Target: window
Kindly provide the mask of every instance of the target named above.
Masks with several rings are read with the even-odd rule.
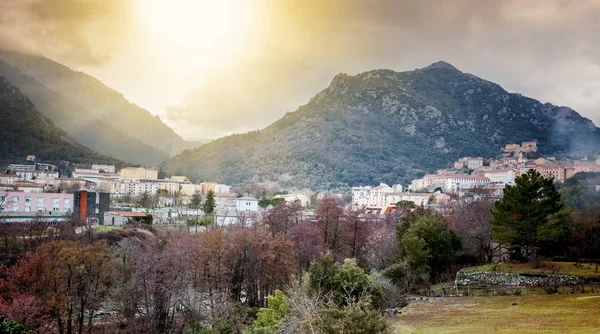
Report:
[[[53,207],[53,209],[51,210],[56,211],[60,211],[59,207]]]
[[[70,206],[71,202],[71,200],[69,199],[64,199],[64,206]]]
[[[58,205],[60,201],[60,199],[58,198],[53,198],[53,205]]]
[[[12,198],[12,202],[16,202],[15,203],[19,201],[19,197],[17,196],[13,196]]]
[[[31,203],[31,198],[30,197],[26,197],[25,199],[25,203]]]
[[[29,206],[25,206],[25,212],[31,212],[31,207]]]
[[[38,205],[41,204],[45,203],[44,202],[44,198],[42,197],[38,197],[37,200]]]
[[[14,212],[18,211],[18,206],[13,206],[12,209],[12,211],[16,211]]]

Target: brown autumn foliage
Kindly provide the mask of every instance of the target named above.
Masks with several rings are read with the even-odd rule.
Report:
[[[53,241],[42,246],[32,253],[22,258],[13,270],[14,282],[22,291],[27,291],[42,301],[44,314],[48,315],[59,333],[83,332],[84,326],[92,327],[92,322],[84,323],[85,315],[93,315],[94,311],[98,309],[107,296],[111,285],[114,280],[115,264],[112,257],[113,251],[103,242],[87,245],[83,245],[75,241]]]

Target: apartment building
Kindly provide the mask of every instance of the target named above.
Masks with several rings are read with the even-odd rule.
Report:
[[[456,192],[462,189],[482,188],[486,186],[491,180],[487,177],[483,176],[461,175],[454,176],[448,177],[445,185],[444,190],[448,192]]]
[[[0,191],[0,203],[3,203],[5,212],[33,212],[44,213],[48,212],[55,213],[68,213],[73,212],[73,194],[55,193],[29,193],[17,191]]]
[[[153,169],[148,169],[141,167],[127,167],[120,170],[119,174],[121,178],[126,179],[158,179],[158,172]]]

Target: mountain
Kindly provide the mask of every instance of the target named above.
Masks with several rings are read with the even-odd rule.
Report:
[[[10,82],[19,88],[22,93],[29,97],[40,112],[60,128],[68,131],[69,135],[82,144],[101,153],[138,164],[155,165],[168,158],[169,155],[139,140],[132,137],[127,133],[115,128],[108,122],[92,116],[86,112],[82,112],[82,108],[59,94],[54,93],[42,84],[24,74],[18,69],[1,60],[0,61],[0,75],[4,75]]]
[[[191,150],[185,151],[165,163],[164,168],[171,173],[181,173],[197,179],[205,179],[232,184],[243,184],[255,182],[276,182],[285,187],[293,186],[320,189],[352,185],[386,183],[408,183],[411,179],[447,166],[460,156],[495,156],[505,144],[536,140],[542,154],[576,153],[598,150],[600,131],[592,122],[567,107],[559,107],[506,91],[498,85],[461,71],[444,62],[439,62],[422,69],[404,72],[388,70],[375,70],[353,76],[338,74],[329,86],[304,105],[262,130],[225,137]]]
[[[5,76],[31,98],[38,110],[55,121],[58,126],[82,143],[102,153],[137,163],[148,165],[154,165],[194,145],[186,142],[156,116],[152,116],[148,111],[131,103],[120,94],[89,75],[79,72],[46,58],[4,51],[0,51],[0,75]]]
[[[64,160],[76,163],[87,163],[114,164],[120,166],[126,165],[122,161],[102,155],[80,144],[64,131],[56,127],[51,120],[40,113],[29,99],[21,93],[19,89],[11,84],[6,78],[0,76],[0,119],[2,119],[2,131],[0,131],[0,157],[6,162],[23,160],[26,155],[33,154],[42,161],[57,162]]]

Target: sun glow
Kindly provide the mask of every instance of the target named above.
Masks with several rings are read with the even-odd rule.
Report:
[[[253,10],[246,1],[221,0],[137,0],[135,11],[141,25],[152,39],[156,38],[159,46],[175,48],[184,52],[203,52],[205,57],[209,53],[219,58],[224,53],[236,52],[243,45],[245,40],[252,32],[256,17],[253,17]]]

